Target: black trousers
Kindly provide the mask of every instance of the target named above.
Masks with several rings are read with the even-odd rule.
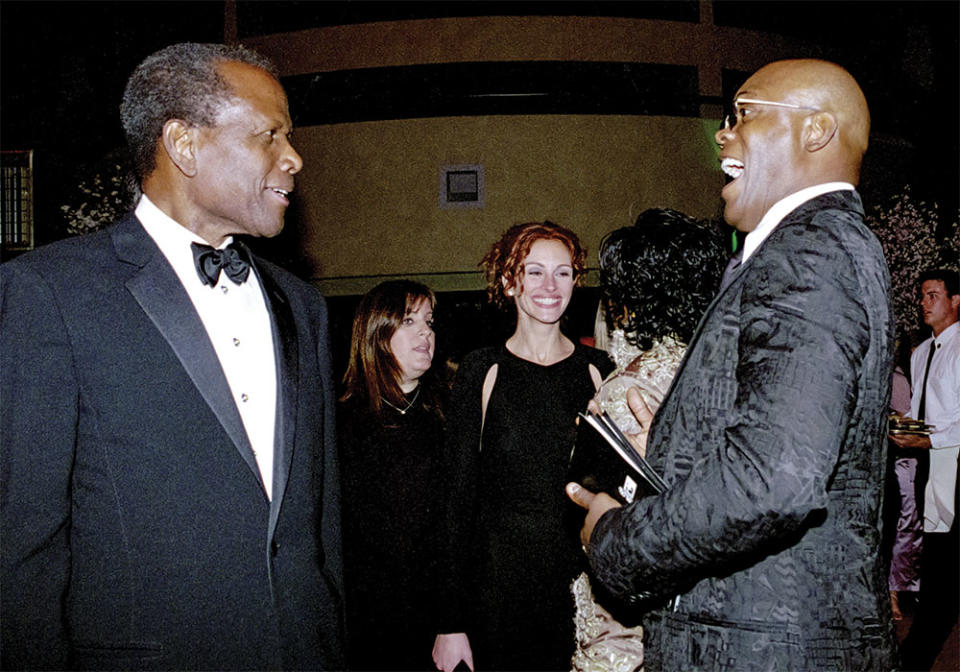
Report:
[[[920,567],[920,589],[917,610],[909,632],[900,647],[903,670],[930,670],[960,614],[960,538],[958,534],[958,523],[956,517],[950,531],[946,533],[924,533]]]

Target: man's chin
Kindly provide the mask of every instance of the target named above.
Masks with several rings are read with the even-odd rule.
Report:
[[[724,220],[731,226],[740,232],[747,233],[755,229],[759,222],[759,218],[752,217],[728,203],[724,209]]]
[[[743,214],[735,208],[735,206],[725,199],[725,205],[723,215],[724,219],[728,224],[736,229],[741,230],[738,224],[741,220]]]
[[[284,219],[281,217],[278,221],[260,222],[258,226],[253,230],[251,231],[251,235],[268,239],[278,236],[282,231],[284,227]]]

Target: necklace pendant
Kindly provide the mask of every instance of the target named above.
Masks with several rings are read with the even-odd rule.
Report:
[[[384,404],[395,410],[402,415],[405,415],[407,411],[411,409],[418,398],[420,393],[420,389],[418,386],[416,393],[413,398],[407,403],[406,407],[402,409],[396,406],[386,399],[382,400]]]

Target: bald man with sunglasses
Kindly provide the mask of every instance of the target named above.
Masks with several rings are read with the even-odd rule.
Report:
[[[592,495],[576,485],[567,486],[572,499],[589,510],[581,535],[594,574],[604,590],[645,625],[645,670],[869,670],[894,668],[894,644],[886,577],[879,555],[886,416],[890,387],[893,333],[888,274],[879,243],[864,224],[864,212],[855,188],[869,133],[869,114],[864,95],[851,75],[837,65],[812,59],[770,63],[749,78],[733,99],[734,113],[716,135],[723,170],[731,179],[723,189],[726,221],[748,235],[691,342],[671,389],[655,417],[639,410],[644,431],[638,441],[670,487],[663,495],[642,498],[623,508],[605,494]]]

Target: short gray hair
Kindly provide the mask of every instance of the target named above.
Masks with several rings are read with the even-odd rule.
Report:
[[[132,162],[138,177],[141,181],[153,172],[156,166],[156,144],[161,136],[164,124],[170,119],[181,119],[191,124],[202,126],[213,126],[221,106],[233,96],[233,91],[217,70],[221,63],[231,61],[245,63],[262,69],[278,79],[276,68],[268,59],[245,47],[205,43],[179,43],[164,48],[147,57],[134,71],[127,82],[120,108],[121,119]]]

